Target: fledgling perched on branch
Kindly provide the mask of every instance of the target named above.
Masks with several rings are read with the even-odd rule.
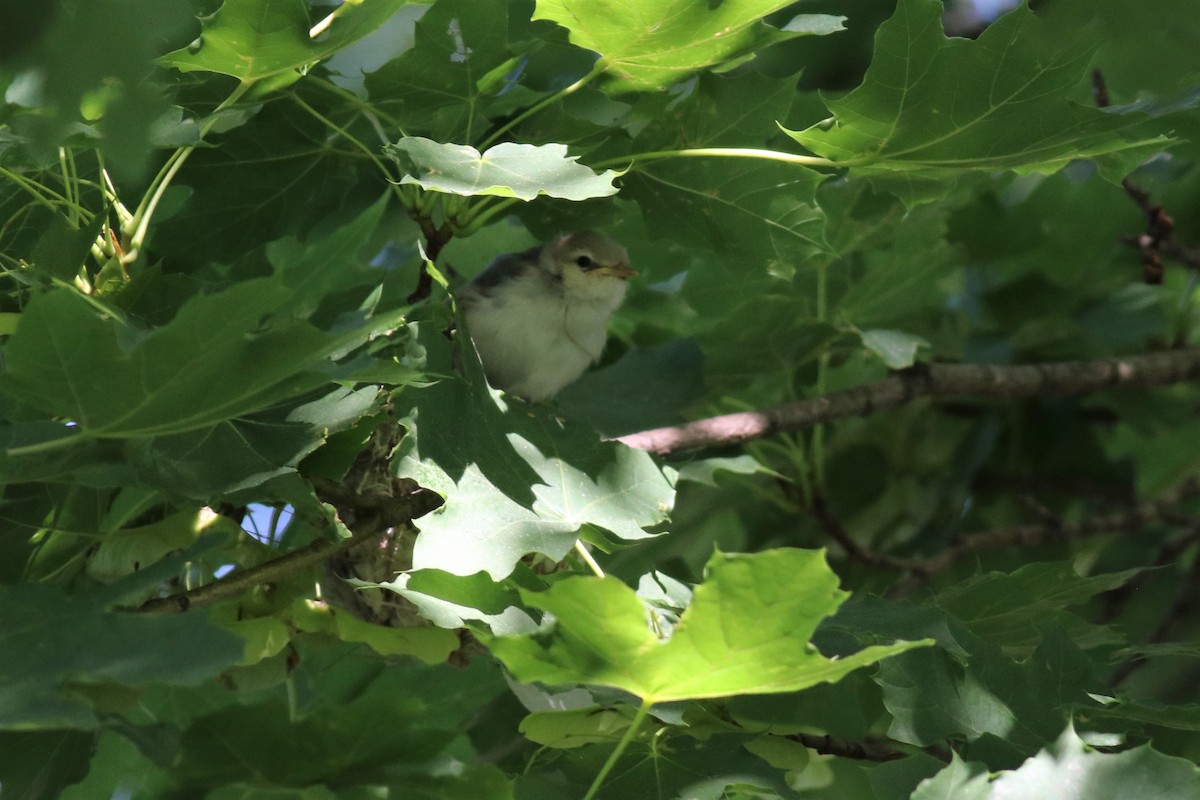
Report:
[[[625,297],[628,279],[637,273],[630,267],[626,249],[605,234],[585,230],[565,236],[528,251],[501,255],[456,294],[489,382],[495,387],[536,403],[551,398],[598,360],[606,343],[608,321]]]

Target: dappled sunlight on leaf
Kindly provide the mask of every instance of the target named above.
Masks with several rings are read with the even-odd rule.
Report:
[[[822,552],[779,549],[751,556],[715,554],[709,563],[707,579],[696,587],[692,602],[667,640],[661,642],[647,624],[647,611],[634,592],[612,578],[571,578],[557,583],[544,593],[522,592],[525,602],[553,614],[554,627],[545,634],[492,638],[487,645],[518,678],[550,684],[589,683],[624,689],[650,703],[750,694],[787,692],[838,679],[848,672],[931,642],[909,642],[868,648],[840,659],[827,659],[816,652],[808,642],[821,619],[836,610],[847,595],[836,588],[837,579],[825,564]]]

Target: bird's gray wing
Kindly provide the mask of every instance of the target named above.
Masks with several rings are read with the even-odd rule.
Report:
[[[540,252],[540,246],[520,253],[510,253],[501,255],[495,258],[484,271],[475,277],[467,286],[467,296],[472,294],[484,297],[490,296],[496,287],[516,277],[532,265],[536,265]]]

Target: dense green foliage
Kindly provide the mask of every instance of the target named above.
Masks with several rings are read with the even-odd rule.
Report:
[[[1046,0],[986,24],[946,15],[940,0],[434,0],[346,0],[65,0],[0,6],[0,338],[0,797],[281,799],[840,798],[1200,798],[1199,616],[1192,600],[1200,569],[1200,316],[1195,299],[1200,253],[1200,23],[1189,0]],[[591,226],[624,242],[638,271],[600,366],[545,406],[492,392],[456,324],[451,291],[498,255]],[[818,398],[811,420],[689,449],[644,446],[627,434]],[[962,396],[922,363],[997,364],[993,383]],[[889,379],[906,393],[833,415],[843,391]],[[1005,366],[1075,361],[1014,391]]]

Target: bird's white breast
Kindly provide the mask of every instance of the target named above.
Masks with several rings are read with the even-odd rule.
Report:
[[[582,276],[581,281],[552,279],[536,269],[530,271],[493,292],[470,296],[465,305],[467,324],[490,382],[497,387],[535,402],[549,398],[576,379],[601,355],[606,342],[608,319],[623,299],[626,287],[623,280]]]

